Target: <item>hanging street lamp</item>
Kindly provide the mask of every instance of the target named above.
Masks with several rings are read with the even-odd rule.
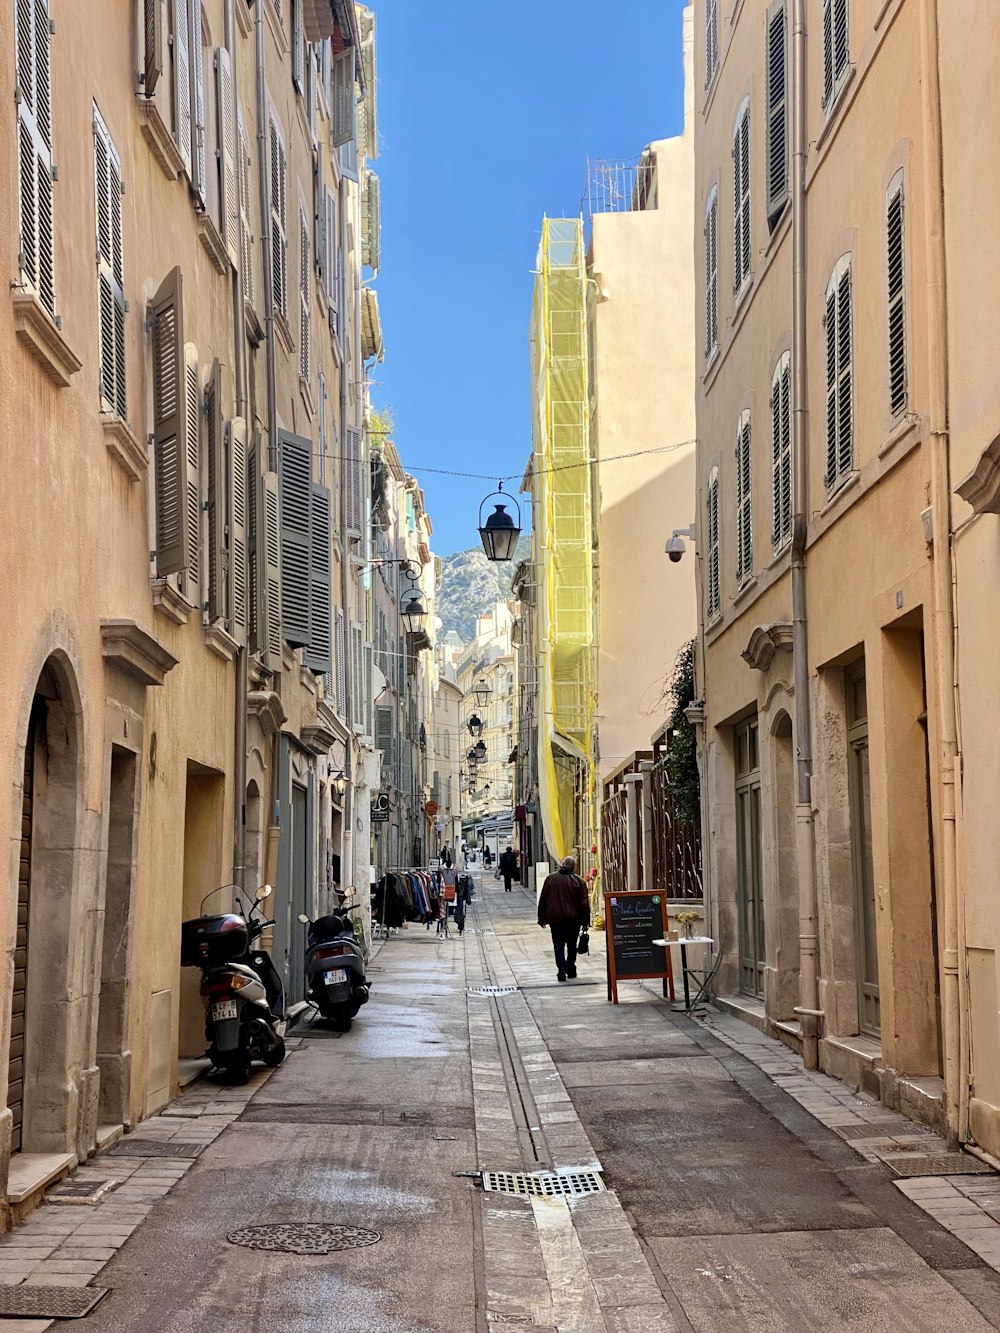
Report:
[[[504,562],[512,560],[521,533],[520,522],[520,510],[516,500],[502,493],[503,482],[499,481],[497,491],[485,497],[480,506],[479,517],[479,533],[487,559],[491,562]],[[507,512],[506,504],[501,503],[495,504],[493,512],[483,522],[483,508],[494,495],[500,495],[513,504],[517,512],[517,521]]]
[[[477,761],[485,761],[487,757],[487,746],[481,738],[473,748],[473,752]]]
[[[475,712],[468,720],[468,729],[473,739],[477,739],[482,735],[483,727],[483,722]]]
[[[482,677],[473,688],[472,693],[478,707],[485,708],[490,699],[492,691],[488,682]]]
[[[338,798],[342,800],[345,795],[348,784],[348,779],[345,773],[341,771],[334,775],[331,780],[331,785],[334,792]]]
[[[420,599],[418,594],[415,594],[402,606],[400,614],[407,632],[414,635],[418,635],[426,632],[429,614]]]

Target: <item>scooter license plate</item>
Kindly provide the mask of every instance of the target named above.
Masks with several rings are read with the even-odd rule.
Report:
[[[214,1003],[212,1007],[212,1015],[213,1021],[219,1021],[237,1018],[237,1006],[234,1000]]]
[[[343,983],[347,980],[347,971],[343,968],[338,968],[325,971],[324,976],[325,984],[332,985]]]

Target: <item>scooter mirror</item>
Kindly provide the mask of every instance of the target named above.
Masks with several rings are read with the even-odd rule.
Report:
[[[262,884],[257,890],[255,896],[256,901],[262,901],[271,895],[273,891],[271,884]]]
[[[310,924],[310,919],[307,915],[303,914],[299,914],[297,918],[300,923],[305,924]]]

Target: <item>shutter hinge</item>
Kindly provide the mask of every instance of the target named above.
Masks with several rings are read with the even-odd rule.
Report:
[[[59,173],[58,168],[55,164],[51,164],[50,169],[50,177],[53,182],[57,182],[59,179]]]
[[[123,305],[123,310],[125,314],[129,313],[130,309],[130,304],[128,300],[124,300]]]
[[[55,35],[56,31],[56,26],[54,18],[50,17],[49,20],[49,31],[50,35]]]
[[[19,84],[15,84],[14,97],[15,105],[19,106],[23,100],[23,95]]]

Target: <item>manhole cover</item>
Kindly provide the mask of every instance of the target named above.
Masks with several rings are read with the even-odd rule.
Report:
[[[468,995],[484,996],[497,996],[511,994],[516,992],[518,988],[515,986],[485,986],[481,987],[468,988]]]
[[[292,1223],[249,1225],[230,1233],[227,1238],[230,1243],[251,1249],[301,1254],[323,1255],[333,1251],[365,1247],[381,1241],[381,1233],[367,1228],[334,1224]]]
[[[100,1180],[92,1181],[71,1179],[61,1183],[46,1194],[46,1202],[57,1204],[97,1204],[116,1187],[118,1182],[113,1180]]]
[[[205,1144],[172,1140],[133,1140],[127,1139],[121,1141],[111,1150],[108,1155],[132,1157],[197,1158],[202,1152]]]
[[[966,1175],[991,1173],[992,1169],[989,1165],[966,1153],[920,1155],[909,1152],[898,1153],[889,1149],[880,1154],[888,1166],[899,1176],[909,1177]]]
[[[580,1197],[604,1191],[605,1186],[599,1174],[592,1171],[535,1172],[531,1173],[482,1171],[483,1190],[524,1197]]]
[[[489,1312],[487,1316],[488,1322],[512,1325],[531,1326],[535,1324],[534,1318],[530,1315],[500,1312]]]
[[[108,1293],[106,1288],[32,1285],[0,1285],[0,1317],[50,1319],[55,1318],[68,1319],[85,1318]]]

